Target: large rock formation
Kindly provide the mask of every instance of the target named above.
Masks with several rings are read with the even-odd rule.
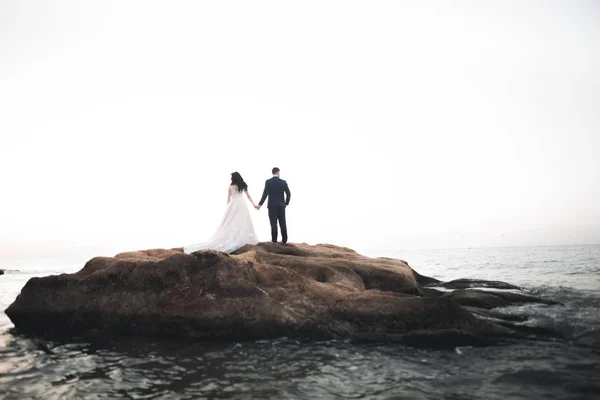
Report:
[[[6,313],[18,329],[27,332],[80,334],[100,331],[105,333],[206,338],[250,339],[283,336],[313,338],[330,338],[341,337],[362,340],[390,339],[412,344],[438,345],[485,344],[499,337],[523,335],[506,321],[484,310],[516,301],[536,301],[532,296],[493,296],[480,290],[469,296],[466,282],[450,283],[445,286],[462,288],[454,294],[424,287],[428,285],[443,286],[439,281],[418,274],[403,260],[364,257],[349,249],[328,245],[287,244],[262,243],[256,246],[247,246],[230,255],[212,251],[203,251],[188,255],[180,249],[139,251],[92,259],[77,273],[31,279]],[[502,283],[492,282],[494,287],[509,288]],[[458,303],[479,308],[469,310]]]

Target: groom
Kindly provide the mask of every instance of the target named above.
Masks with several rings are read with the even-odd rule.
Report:
[[[278,234],[277,223],[279,220],[279,225],[281,229],[282,239],[282,243],[286,244],[288,239],[285,212],[286,205],[289,205],[291,194],[287,184],[285,180],[280,179],[280,169],[276,167],[272,169],[273,177],[266,181],[263,195],[256,209],[259,210],[269,196],[268,206],[269,216],[271,227],[272,242],[276,243]],[[287,195],[284,201],[284,193]]]

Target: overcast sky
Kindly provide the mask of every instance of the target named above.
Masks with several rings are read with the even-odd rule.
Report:
[[[60,1],[3,0],[0,4],[0,259],[108,255],[131,249],[181,246],[210,238],[224,211],[231,171],[240,171],[257,201],[273,166],[279,166],[293,193],[287,216],[291,242],[342,244],[362,251],[429,248],[600,243],[600,6],[595,1],[302,1]],[[267,211],[252,211],[260,240],[269,240]]]

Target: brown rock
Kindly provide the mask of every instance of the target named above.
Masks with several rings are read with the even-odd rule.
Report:
[[[213,337],[249,339],[285,336],[316,338],[348,337],[353,338],[369,336],[375,338],[418,331],[418,337],[434,337],[425,332],[445,331],[444,337],[475,337],[496,332],[496,327],[491,323],[477,318],[446,296],[420,297],[415,295],[422,293],[413,270],[404,261],[384,258],[367,258],[347,248],[325,245],[287,244],[262,243],[256,246],[246,246],[230,255],[212,251],[201,251],[192,255],[184,254],[181,248],[168,250],[159,249],[122,253],[112,257],[97,257],[92,259],[77,273],[31,279],[6,312],[18,329],[36,333],[61,333],[74,334],[96,331],[119,334],[192,337]],[[419,276],[421,282],[431,282],[430,278]],[[448,332],[465,332],[463,336]]]

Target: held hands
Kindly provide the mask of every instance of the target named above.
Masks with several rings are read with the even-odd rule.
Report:
[[[257,209],[255,210],[260,210],[261,206],[257,205],[253,206]]]

